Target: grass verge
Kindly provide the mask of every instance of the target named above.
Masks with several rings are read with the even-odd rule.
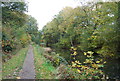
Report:
[[[18,76],[19,71],[22,69],[22,66],[26,55],[28,50],[28,47],[24,48],[22,48],[16,55],[11,58],[13,59],[11,59],[7,62],[2,64],[2,78],[5,79],[10,79],[8,78],[13,79],[17,76]]]
[[[34,47],[34,57],[35,67],[36,75],[36,79],[54,79],[54,77],[53,73],[52,73],[55,69],[52,64],[51,64],[49,60],[47,60],[42,54],[44,53],[44,49],[43,51],[42,47],[40,47],[37,45],[32,46]]]

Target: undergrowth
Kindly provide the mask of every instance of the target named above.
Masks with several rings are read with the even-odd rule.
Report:
[[[46,59],[43,55],[44,51],[43,48],[38,46],[39,45],[34,45],[34,59],[35,67],[36,75],[36,79],[53,79],[54,77],[52,72],[55,70],[54,66],[52,65],[50,61]]]
[[[12,78],[12,79],[16,77],[17,75],[18,77],[18,73],[21,68],[22,70],[22,66],[28,50],[28,47],[24,48],[22,48],[17,54],[12,57],[9,61],[2,64],[2,78],[5,79]]]

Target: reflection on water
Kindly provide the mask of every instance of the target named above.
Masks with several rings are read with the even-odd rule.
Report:
[[[104,69],[103,69],[105,73],[105,74],[109,76],[109,78],[114,79],[120,79],[120,62],[119,61],[120,59],[106,59],[107,63],[105,65]]]
[[[119,63],[120,58],[118,59],[109,59],[111,58],[104,60],[106,61],[105,68],[104,66],[103,70],[106,75],[109,75],[107,76],[111,79],[120,79],[120,61]],[[71,55],[70,51],[64,50],[58,50],[60,51],[56,50],[60,53],[60,57],[61,55],[64,59],[65,57],[65,59],[70,65],[71,61],[71,57],[70,59],[71,56],[70,53]],[[78,58],[80,62],[86,61],[85,60],[85,56],[81,53],[79,52],[76,58],[77,60]],[[97,58],[98,58],[98,57],[97,56]]]

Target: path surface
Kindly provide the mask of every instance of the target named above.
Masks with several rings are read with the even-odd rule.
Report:
[[[33,49],[31,45],[30,45],[29,49],[24,62],[22,69],[19,74],[20,79],[35,79],[35,75],[34,62]]]

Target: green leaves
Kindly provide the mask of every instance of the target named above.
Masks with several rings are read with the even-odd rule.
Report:
[[[1,6],[0,4],[1,7],[2,5],[2,26],[3,24],[2,33],[3,33],[2,38],[3,43],[2,44],[3,52],[9,52],[9,53],[11,52],[10,56],[11,54],[12,56],[12,52],[14,52],[16,50],[26,46],[31,41],[31,37],[29,33],[30,32],[32,31],[32,33],[37,34],[38,31],[37,32],[37,28],[38,30],[36,21],[33,17],[27,15],[26,13],[25,15],[25,12],[27,9],[26,3],[24,2],[3,2]],[[28,22],[31,23],[31,26],[28,25]],[[27,28],[29,29],[33,29],[32,30],[28,30],[27,32]]]
[[[98,65],[102,62],[98,60],[97,60],[94,62],[92,61],[101,57],[104,59],[111,57],[112,58],[119,58],[119,53],[120,43],[119,45],[120,39],[120,31],[119,26],[116,25],[120,24],[117,22],[118,18],[118,3],[116,2],[108,2],[102,3],[104,2],[99,2],[94,4],[92,3],[89,4],[91,5],[77,7],[75,8],[71,8],[67,7],[65,8],[61,11],[59,13],[52,21],[46,24],[43,29],[43,40],[44,38],[46,45],[52,47],[56,50],[61,50],[58,52],[62,53],[60,55],[64,57],[66,54],[66,59],[70,58],[69,59],[68,61],[72,59],[71,58],[69,54],[71,54],[70,51],[71,53],[70,47],[77,47],[77,53],[78,51],[77,57],[79,60],[84,62],[82,56],[84,52],[89,51],[89,50],[94,52],[94,54],[92,54],[90,53],[89,55],[85,54],[86,56],[86,58],[92,58],[90,59],[86,59],[84,58],[86,64],[91,63],[96,63],[91,66],[98,68],[103,67],[105,66],[103,65]],[[98,70],[94,70],[95,73],[98,73]],[[94,78],[99,78],[96,74]],[[99,73],[104,73],[99,70]],[[61,52],[64,51],[64,53]],[[72,65],[75,66],[75,64]],[[95,55],[95,59],[94,57]],[[84,76],[83,78],[85,78]],[[67,53],[68,52],[70,53]]]
[[[116,53],[117,45],[119,44],[115,44],[115,41],[120,41],[120,40],[115,38],[119,37],[117,33],[115,32],[119,31],[119,30],[116,24],[118,10],[117,12],[117,4],[113,2],[109,3],[110,2],[103,3],[99,3],[99,2],[95,4],[91,4],[91,6],[84,6],[78,7],[73,9],[69,7],[64,8],[56,17],[43,28],[44,35],[44,39],[49,46],[54,47],[55,44],[58,48],[61,47],[66,48],[64,47],[70,48],[70,46],[74,46],[75,45],[79,46],[80,44],[80,50],[85,51],[92,50],[97,51],[104,50],[104,47],[108,46],[111,50],[109,51],[107,51],[110,55],[107,55],[106,56],[106,52],[102,52],[98,52],[102,55],[107,57],[111,56],[111,53],[111,51],[113,55],[114,54]],[[109,7],[112,5],[114,7]]]

